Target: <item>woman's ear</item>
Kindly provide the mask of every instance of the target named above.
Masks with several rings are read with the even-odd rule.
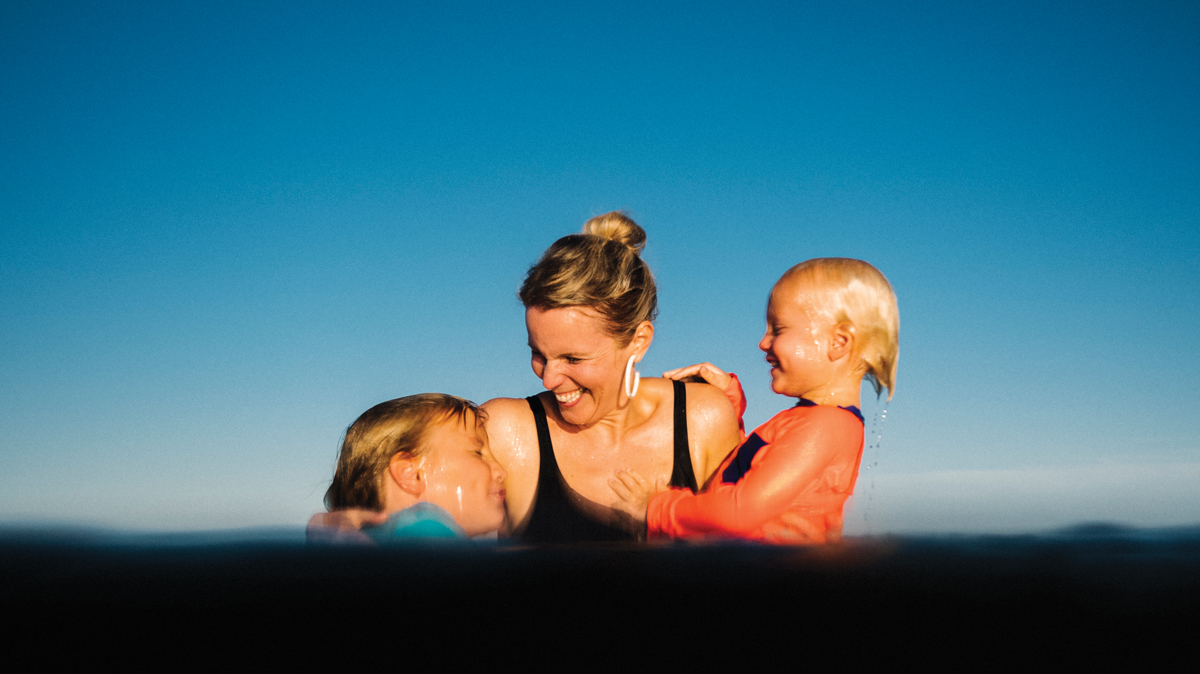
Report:
[[[828,357],[830,361],[836,361],[855,353],[856,341],[856,331],[853,324],[846,322],[842,322],[834,326],[830,342],[830,347],[828,353]]]
[[[405,452],[398,452],[391,457],[387,470],[389,477],[402,491],[415,497],[421,496],[426,485],[420,476],[418,459]]]
[[[637,353],[641,354],[637,360],[640,361],[645,354],[653,340],[654,330],[653,324],[649,321],[643,321],[638,326],[631,341],[631,345]]]

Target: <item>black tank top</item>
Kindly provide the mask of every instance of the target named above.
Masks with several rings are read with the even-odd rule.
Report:
[[[546,412],[537,395],[527,398],[536,421],[540,459],[538,484],[532,512],[521,540],[533,543],[564,543],[602,541],[626,541],[637,540],[641,534],[626,515],[586,499],[566,484],[558,465],[551,442]],[[687,487],[694,491],[698,490],[689,449],[686,412],[686,390],[684,382],[674,381],[674,437],[673,448],[674,464],[669,485],[673,487]]]

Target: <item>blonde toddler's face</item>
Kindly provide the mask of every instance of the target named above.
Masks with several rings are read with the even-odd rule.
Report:
[[[430,428],[424,440],[427,448],[421,455],[419,471],[426,484],[421,499],[445,509],[466,532],[470,537],[495,531],[501,527],[505,514],[505,472],[491,456],[485,426],[469,413],[466,419],[448,418]]]
[[[819,294],[807,282],[784,278],[773,289],[768,303],[766,331],[758,347],[765,352],[767,362],[771,364],[772,390],[779,394],[800,398],[813,396],[836,378],[834,364],[828,356],[837,322],[828,313],[819,308]]]

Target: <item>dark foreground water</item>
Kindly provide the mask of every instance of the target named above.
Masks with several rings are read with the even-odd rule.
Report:
[[[216,660],[240,669],[274,664],[351,666],[361,656],[411,658],[404,670],[430,657],[444,665],[599,666],[645,671],[665,664],[769,663],[785,658],[789,669],[835,658],[838,662],[960,664],[969,669],[992,662],[1078,665],[1083,662],[1150,661],[1193,652],[1200,627],[1200,527],[1140,531],[1096,524],[1046,535],[870,538],[822,548],[783,548],[748,545],[687,545],[527,548],[476,544],[390,549],[304,545],[300,531],[246,532],[164,536],[0,530],[0,607],[9,626],[3,633],[7,652],[34,652],[43,662],[80,657],[109,663],[135,657],[170,665]]]

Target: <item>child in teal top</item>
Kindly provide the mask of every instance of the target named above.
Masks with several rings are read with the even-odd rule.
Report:
[[[404,397],[376,405],[359,417],[346,431],[333,481],[324,498],[331,514],[315,517],[310,527],[310,537],[338,539],[336,534],[325,536],[313,531],[331,527],[354,529],[360,525],[367,538],[383,545],[422,539],[450,539],[482,536],[498,530],[504,521],[505,471],[491,458],[485,426],[485,413],[472,402],[444,394],[429,393]]]
[[[362,531],[372,540],[381,545],[388,545],[420,539],[464,539],[468,536],[448,512],[436,505],[426,502],[420,502],[408,508],[390,515],[384,523],[376,526],[365,526]]]

